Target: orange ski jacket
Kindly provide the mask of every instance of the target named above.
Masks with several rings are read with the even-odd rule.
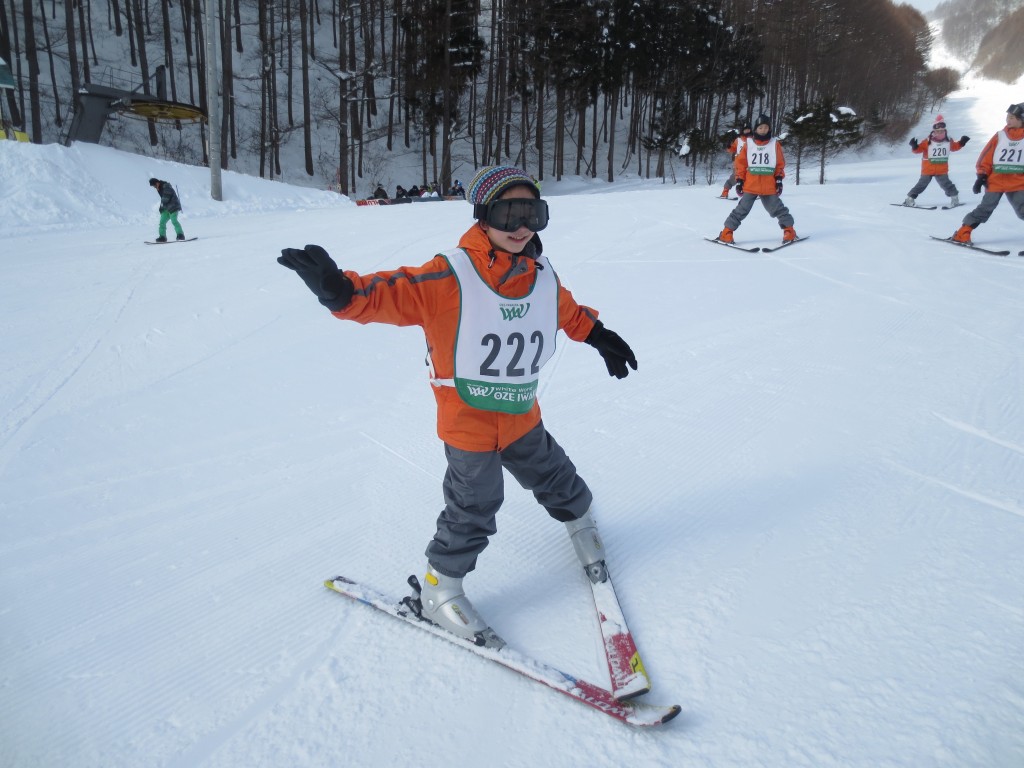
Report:
[[[1018,141],[1024,138],[1024,128],[1004,128],[990,139],[983,149],[977,160],[976,169],[978,174],[988,175],[987,190],[991,192],[1001,192],[1024,191],[1024,174],[993,173],[996,159],[994,154],[997,146],[1000,133],[1006,133],[1011,140]]]
[[[748,160],[746,151],[739,151],[734,160],[734,168],[737,180],[743,181],[744,193],[750,193],[758,195],[776,195],[776,178],[785,178],[785,159],[781,142],[776,142],[776,166],[772,176],[748,174]],[[771,139],[760,139],[754,134],[747,138],[759,147],[766,146]]]
[[[424,265],[362,275],[349,271],[344,272],[354,283],[354,298],[345,309],[331,313],[337,318],[359,322],[422,327],[436,378],[451,379],[454,375],[455,345],[460,315],[460,294],[458,282],[445,257],[439,254]],[[528,412],[516,415],[482,410],[470,406],[463,401],[454,387],[433,385],[437,407],[437,435],[447,444],[466,451],[486,451],[501,450],[520,438],[540,422],[541,412],[536,400]],[[460,238],[459,247],[468,253],[477,271],[495,292],[511,298],[524,297],[533,287],[538,265],[534,258],[495,250],[483,229],[476,223]],[[558,284],[558,327],[576,342],[585,340],[597,321],[598,311],[576,303],[570,291]],[[539,237],[532,242],[539,246]]]
[[[921,171],[922,175],[930,176],[945,175],[949,173],[949,168],[948,163],[938,163],[930,161],[930,153],[927,151],[931,143],[931,138],[926,138],[921,141],[916,149],[912,149],[913,153],[922,154]],[[963,146],[960,142],[950,139],[948,142],[950,152],[955,152],[960,150]]]

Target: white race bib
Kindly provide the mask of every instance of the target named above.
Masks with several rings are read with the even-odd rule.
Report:
[[[777,140],[773,137],[765,146],[760,146],[753,140],[746,141],[747,166],[748,174],[774,176],[777,160]]]
[[[484,410],[516,414],[528,413],[536,398],[540,368],[553,356],[558,325],[558,280],[546,258],[538,256],[533,287],[527,295],[518,299],[511,299],[496,292],[477,272],[475,265],[465,251],[458,249],[444,255],[458,280],[460,295],[460,311],[454,358],[454,386],[467,405]]]
[[[1012,140],[1004,129],[998,135],[998,140],[993,155],[993,172],[1001,174],[1024,174],[1024,140]]]

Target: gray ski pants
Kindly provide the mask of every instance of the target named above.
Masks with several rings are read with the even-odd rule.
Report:
[[[758,195],[744,192],[737,205],[727,218],[723,226],[731,230],[736,230],[750,212],[756,200],[760,199],[764,208],[772,218],[776,218],[781,228],[794,226],[794,220],[788,209],[782,202],[779,195]]]
[[[1012,192],[985,192],[979,205],[965,216],[962,223],[974,227],[988,221],[998,204],[1001,198],[1005,195],[1018,218],[1024,219],[1024,191],[1014,191]]]
[[[459,579],[474,569],[479,555],[487,546],[489,537],[497,531],[495,517],[504,499],[503,468],[508,470],[524,489],[531,490],[537,500],[555,520],[566,522],[583,516],[589,509],[593,498],[591,492],[562,448],[546,430],[542,421],[528,433],[501,451],[475,452],[461,450],[445,444],[448,467],[442,484],[446,505],[437,519],[437,531],[425,552],[430,565],[441,574]]]
[[[930,175],[922,174],[920,178],[913,188],[908,192],[908,196],[916,199],[918,195],[925,190],[933,177],[948,197],[958,196],[958,190],[947,174],[935,175]]]

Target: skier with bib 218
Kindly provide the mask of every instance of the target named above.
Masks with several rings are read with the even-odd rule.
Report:
[[[986,189],[980,204],[965,216],[961,226],[951,238],[956,242],[971,244],[971,232],[980,225],[988,221],[1004,194],[1018,218],[1024,219],[1024,103],[1010,104],[1007,110],[1005,127],[993,136],[984,147],[976,163],[977,177],[972,191],[977,194]]]
[[[339,269],[322,246],[284,249],[277,261],[295,272],[337,319],[402,326],[419,325],[425,334],[432,385],[438,411],[437,428],[448,461],[442,488],[445,505],[438,518],[435,534],[426,549],[427,567],[420,594],[422,616],[458,636],[497,649],[505,643],[482,618],[463,591],[463,578],[471,571],[496,530],[495,517],[503,501],[503,468],[532,493],[553,519],[564,523],[578,559],[593,582],[607,580],[603,549],[591,511],[592,493],[569,458],[545,427],[536,398],[539,372],[554,352],[556,331],[597,348],[610,374],[621,379],[638,366],[631,348],[615,333],[604,327],[595,310],[577,303],[543,255],[539,232],[548,225],[548,207],[534,181],[523,171],[506,165],[481,168],[465,191],[476,221],[461,237],[458,247],[419,266],[363,275]]]
[[[772,134],[771,120],[763,114],[756,119],[753,133],[744,143],[735,157],[736,190],[740,200],[724,222],[724,228],[717,239],[727,243],[734,243],[734,232],[750,212],[758,198],[770,216],[776,219],[783,230],[783,242],[797,240],[793,217],[781,200],[785,170],[785,160],[782,146]]]

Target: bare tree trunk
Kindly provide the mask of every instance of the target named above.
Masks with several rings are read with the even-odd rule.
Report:
[[[150,87],[149,83],[150,77],[148,60],[143,32],[144,26],[144,19],[140,0],[130,0],[138,42],[139,62],[142,81],[143,93],[150,94]],[[157,146],[158,138],[154,120],[147,120],[147,124],[151,146]]]
[[[70,73],[72,98],[77,94],[80,89],[80,81],[78,60],[77,53],[77,44],[75,40],[75,34],[76,28],[73,3],[65,1],[64,5],[68,47],[68,61]],[[88,58],[87,51],[83,51],[86,61]]]
[[[442,130],[441,143],[441,155],[440,174],[434,176],[442,188],[437,192],[442,196],[444,191],[450,188],[452,182],[451,135],[453,128],[451,99],[452,95],[451,60],[450,46],[445,44],[444,49],[442,75],[442,107],[443,113],[441,123]],[[446,0],[445,7],[444,30],[444,39],[448,41],[451,37],[451,15],[452,11],[451,0]]]
[[[616,122],[618,111],[618,105],[621,88],[614,88],[610,95],[610,104],[606,107],[610,114],[610,119],[607,161],[607,179],[609,183],[614,182],[615,170],[615,148]]]
[[[42,124],[39,85],[39,70],[35,37],[34,20],[31,0],[23,0],[23,16],[25,45],[24,55],[28,66],[29,84],[29,99],[31,118],[31,138],[34,143],[42,144]]]
[[[47,54],[54,97],[54,121],[57,126],[62,125],[60,92],[58,86],[56,71],[54,61],[54,53],[49,34],[48,26],[46,22],[46,13],[44,0],[40,0],[40,20],[42,24],[45,44]]]
[[[314,170],[312,148],[312,121],[310,95],[309,68],[309,56],[310,52],[307,43],[308,8],[305,0],[299,0],[299,9],[301,40],[302,40],[300,48],[302,60],[301,72],[302,80],[303,120],[303,137],[305,169],[308,176],[314,176]]]

